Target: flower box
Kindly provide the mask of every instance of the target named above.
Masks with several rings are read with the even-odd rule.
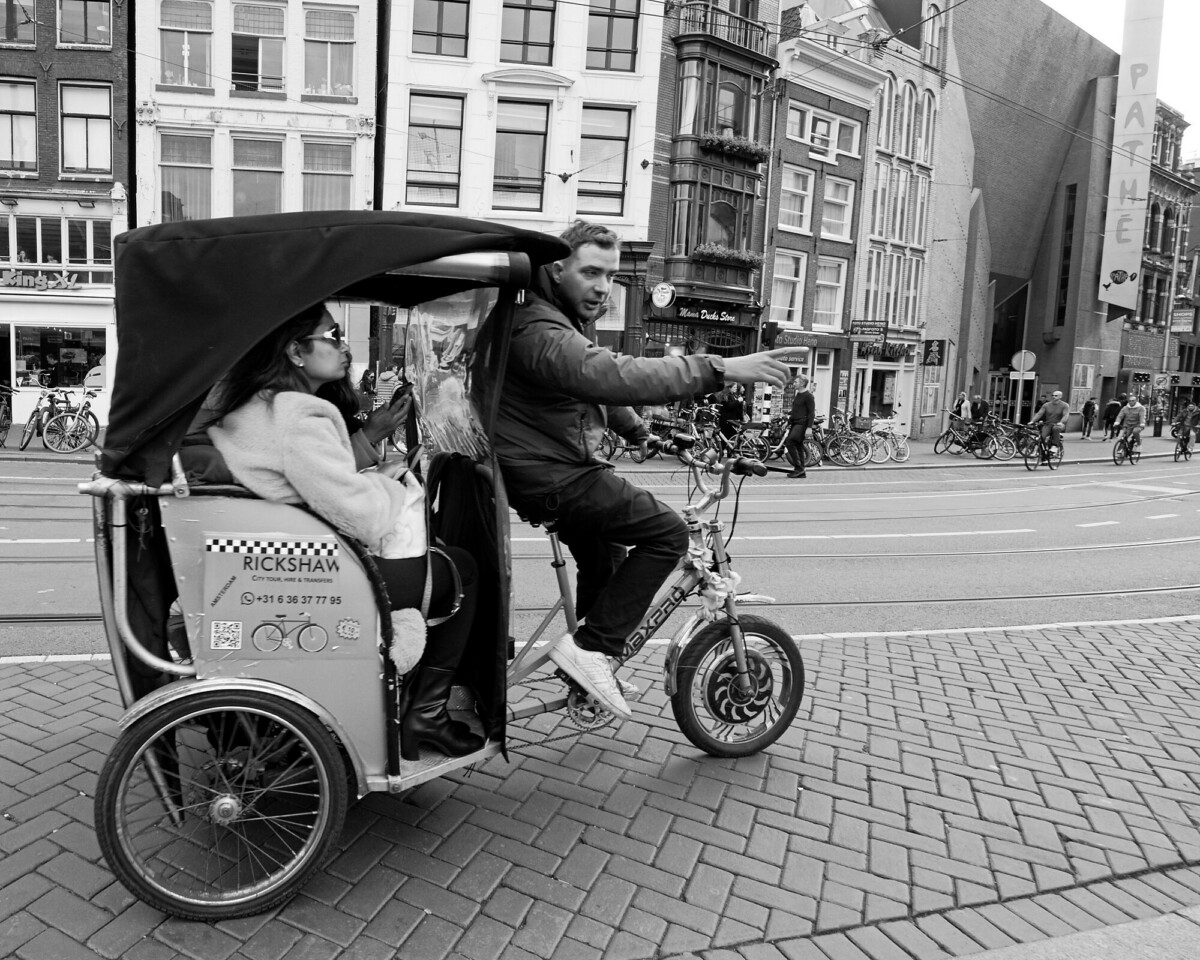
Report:
[[[746,268],[755,269],[762,266],[764,261],[762,256],[751,251],[731,248],[722,244],[706,243],[697,246],[692,250],[690,256],[692,260],[717,262],[737,265]]]
[[[701,137],[699,142],[702,149],[737,157],[757,163],[762,163],[768,158],[770,150],[767,144],[746,137],[736,136],[724,136],[712,134],[706,134]]]

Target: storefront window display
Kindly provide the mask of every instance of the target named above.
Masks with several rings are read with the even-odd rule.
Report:
[[[40,384],[44,386],[83,388],[90,372],[97,367],[102,367],[107,349],[107,338],[105,329],[16,326],[14,330],[14,375],[18,385]]]

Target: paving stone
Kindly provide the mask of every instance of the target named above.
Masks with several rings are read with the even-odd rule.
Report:
[[[67,890],[56,886],[28,906],[28,912],[47,924],[80,941],[84,941],[111,920],[108,914]]]

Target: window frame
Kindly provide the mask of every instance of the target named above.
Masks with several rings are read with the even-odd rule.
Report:
[[[629,145],[632,132],[633,116],[633,108],[598,104],[585,104],[582,109],[585,116],[589,110],[595,112],[620,114],[624,116],[625,132],[623,137],[600,135],[585,135],[581,124],[580,149],[580,160],[584,160],[583,140],[604,143],[620,143],[621,173],[621,180],[618,191],[583,187],[587,183],[609,183],[613,181],[590,181],[585,178],[586,168],[580,171],[577,190],[576,209],[577,213],[592,216],[623,216],[627,194],[628,178]],[[583,197],[594,198],[616,198],[618,202],[617,211],[586,208]]]
[[[498,100],[496,114],[495,145],[495,156],[493,168],[491,209],[496,210],[513,210],[533,213],[542,212],[545,205],[545,173],[549,142],[550,122],[550,103],[546,101],[512,98]],[[527,135],[534,131],[513,128],[504,130],[500,125],[503,106],[512,104],[542,107],[544,119],[541,131],[541,154],[539,175],[536,179],[536,191],[530,188],[535,181],[534,177],[513,176],[514,186],[505,186],[500,184],[496,166],[500,161],[500,138],[502,134]],[[537,194],[537,206],[513,206],[497,203],[497,193]]]
[[[836,165],[840,156],[862,159],[862,124],[858,121],[815,108],[801,101],[789,100],[785,122],[785,136],[792,141],[806,144],[809,148],[809,158]],[[803,115],[801,135],[794,133],[793,114]],[[850,133],[851,149],[842,149],[843,131]],[[818,133],[817,128],[820,123],[825,126],[824,132]]]
[[[846,289],[849,272],[849,260],[825,255],[817,255],[817,270],[814,276],[814,294],[812,308],[812,328],[828,331],[841,331],[844,327],[845,301]],[[819,322],[818,304],[820,300],[820,290],[830,288],[836,289],[836,307],[833,313],[836,322]],[[838,266],[838,280],[836,284],[822,283],[820,268],[831,264]]]
[[[301,209],[305,211],[354,209],[353,199],[355,177],[354,160],[354,141],[343,138],[315,136],[301,137]],[[338,202],[331,206],[309,206],[308,201],[308,188],[313,177],[328,179],[336,178],[340,184],[344,180],[345,190],[345,198],[338,197]],[[313,170],[308,168],[310,146],[330,146],[344,149],[348,155],[347,164],[344,170]]]
[[[57,0],[56,5],[57,22],[56,31],[56,48],[76,48],[111,49],[113,45],[112,37],[113,23],[113,5],[111,0]],[[89,10],[94,6],[108,7],[107,28],[108,40],[66,40],[63,36],[63,27],[66,20],[63,7],[68,3],[74,3],[82,6],[84,14],[83,18],[86,26]]]
[[[268,136],[238,132],[231,134],[230,175],[230,209],[233,216],[283,212],[285,200],[284,191],[287,163],[286,140],[280,136]],[[277,175],[276,180],[278,186],[276,210],[237,210],[237,176],[239,172],[263,174],[268,173]],[[279,144],[279,167],[239,165],[237,159],[237,146],[238,142]]]
[[[789,232],[807,235],[811,235],[813,231],[812,214],[815,172],[799,165],[784,162],[781,167],[780,192],[777,222],[779,229]],[[788,189],[788,174],[801,176],[807,180],[806,190]],[[801,197],[800,210],[785,205],[785,197]],[[800,221],[799,225],[785,222],[784,215],[785,211],[791,214],[798,214]]]
[[[73,80],[58,82],[59,136],[59,170],[61,178],[76,180],[112,180],[114,172],[113,123],[114,90],[112,83]],[[68,120],[85,120],[85,148],[90,157],[92,144],[91,124],[87,121],[104,119],[107,125],[107,142],[108,164],[107,168],[68,169],[66,165],[66,151],[68,138],[67,125]],[[64,105],[64,94],[68,89],[102,89],[107,93],[108,107],[107,116],[102,118],[98,115],[68,113]]]
[[[163,0],[157,2],[159,63],[158,68],[158,84],[175,87],[183,87],[196,92],[212,92],[214,82],[212,73],[214,46],[214,33],[213,28],[214,6],[213,0],[183,0],[205,7],[208,13],[208,29],[187,27],[163,26]],[[193,84],[187,82],[188,76],[192,71],[190,64],[191,44],[194,37],[207,37],[207,66],[205,74],[206,84]],[[182,35],[183,39],[180,46],[182,63],[178,64],[182,69],[184,75],[178,80],[167,80],[165,73],[167,67],[175,65],[169,59],[164,45],[166,34]]]
[[[500,41],[500,61],[549,67],[553,65],[557,20],[557,0],[503,0],[501,8]],[[533,12],[548,12],[550,13],[548,36],[544,41],[529,39]],[[521,40],[505,38],[506,15],[509,10],[520,12]],[[519,47],[521,56],[514,58],[504,56],[506,45]],[[531,49],[544,49],[547,53],[545,59],[531,59],[528,54]]]
[[[803,326],[803,316],[807,279],[807,268],[808,254],[804,251],[776,247],[772,268],[771,298],[769,319],[773,322],[795,328]],[[785,283],[791,291],[787,307],[780,304],[776,295],[777,287]],[[789,275],[782,275],[779,271],[781,258],[791,261],[793,272]]]
[[[714,202],[729,203],[729,194],[737,204],[730,203],[735,215],[734,242],[725,244],[735,249],[750,249],[757,190],[743,189],[728,184],[696,179],[692,180],[677,180],[671,184],[669,233],[672,257],[688,257],[697,244],[722,241],[709,240],[707,227]],[[723,195],[714,200],[712,191],[718,191]],[[745,178],[744,182],[757,185],[757,181]]]
[[[896,78],[890,71],[886,75],[877,97],[875,111],[878,121],[876,143],[878,148],[888,152],[894,152],[893,128],[895,112]]]
[[[303,6],[302,11],[304,24],[302,37],[304,66],[303,85],[303,96],[316,96],[352,100],[357,96],[356,82],[358,23],[358,7],[340,6],[327,6],[314,4]],[[351,35],[349,39],[310,38],[309,33],[309,13],[335,13],[349,16],[351,21]],[[324,68],[329,81],[329,93],[311,92],[308,75],[310,46],[324,46]],[[334,48],[346,48],[350,49],[349,80],[349,92],[339,93],[334,85],[334,67],[333,58]]]
[[[288,40],[288,7],[284,4],[255,1],[253,2],[236,2],[232,4],[233,23],[229,33],[231,58],[230,78],[231,89],[234,93],[284,96],[287,88]],[[282,17],[282,25],[278,34],[264,33],[239,32],[236,22],[239,8],[257,7],[279,11]],[[233,56],[234,46],[239,37],[245,40],[252,39],[256,41],[256,62],[255,85],[251,87],[248,80],[237,78],[251,76],[243,71],[237,71],[233,65],[238,59]],[[264,58],[263,41],[279,43],[280,76],[268,76],[264,72]],[[264,80],[277,81],[277,85],[265,85]]]
[[[434,93],[414,90],[410,92],[408,107],[408,122],[407,127],[409,134],[406,151],[405,184],[405,205],[444,207],[459,207],[461,199],[462,148],[464,130],[466,97],[462,94]],[[414,126],[419,129],[444,130],[457,131],[456,162],[453,181],[422,180],[419,176],[414,177],[412,141]],[[457,101],[458,107],[458,126],[423,122],[413,125],[413,102],[417,98]],[[453,190],[453,201],[444,203],[425,200],[414,200],[411,193],[413,189]],[[438,172],[431,169],[414,171],[418,173],[431,174]],[[436,146],[439,140],[436,133],[433,138]]]
[[[7,162],[12,165],[3,165],[7,161],[0,160],[0,169],[5,177],[35,177],[39,174],[38,125],[38,99],[37,80],[25,77],[0,77],[0,83],[9,84],[15,87],[27,87],[31,90],[32,111],[18,110],[15,105],[12,112],[0,113],[0,118],[10,118],[7,133],[12,155]],[[16,130],[18,117],[28,117],[33,120],[27,139],[32,146],[33,154],[31,167],[17,167],[16,148],[17,141]]]
[[[441,56],[460,58],[465,58],[469,55],[470,35],[470,0],[415,0],[413,7],[413,19],[411,52],[415,55]],[[447,33],[444,26],[447,12],[452,5],[463,8],[463,34]],[[417,30],[417,11],[422,6],[430,6],[436,8],[436,31]],[[417,49],[417,37],[433,38],[435,49]],[[445,48],[449,41],[461,41],[462,52],[450,52]]]
[[[22,5],[13,8],[20,15],[24,15],[27,19],[16,24],[19,35],[21,27],[30,26],[30,39],[25,39],[18,38],[11,40],[0,38],[0,48],[37,48],[37,29],[39,25],[35,10],[31,16],[28,9],[33,6],[33,0],[22,0]],[[0,25],[0,29],[4,29],[6,25]]]
[[[585,69],[629,73],[637,71],[641,20],[641,0],[589,0],[588,19],[585,36]],[[614,45],[613,36],[616,23],[623,20],[631,20],[633,24],[631,33],[630,48],[621,48]],[[593,18],[606,21],[604,46],[593,46],[591,41]],[[613,66],[613,54],[629,56],[629,66]],[[618,4],[632,2],[634,10],[618,10]],[[602,64],[593,64],[594,54],[601,54]]]
[[[853,242],[853,208],[855,197],[855,181],[836,177],[827,176],[823,178],[822,191],[822,218],[820,235],[823,239],[841,242]],[[844,213],[844,231],[841,235],[832,233],[826,228],[829,221],[827,210],[831,206],[842,206]],[[831,200],[829,191],[830,185],[843,186],[847,188],[847,196],[845,201]]]
[[[214,167],[212,158],[214,137],[212,131],[182,130],[159,130],[157,142],[157,156],[156,160],[160,188],[158,201],[160,222],[181,222],[192,219],[207,219],[213,216],[212,204],[213,192],[213,175]],[[162,187],[166,180],[162,172],[164,167],[188,170],[208,170],[208,208],[196,217],[187,217],[180,219],[173,218],[168,219],[162,201]],[[208,146],[208,163],[194,163],[186,161],[171,161],[163,163],[163,141],[165,137],[186,138],[204,141]]]

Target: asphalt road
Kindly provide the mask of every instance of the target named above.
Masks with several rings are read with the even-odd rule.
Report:
[[[1200,465],[1145,459],[1135,468],[1119,469],[1109,464],[1067,463],[1060,471],[1028,473],[1020,463],[915,470],[849,471],[826,468],[811,471],[808,481],[789,481],[778,475],[745,481],[738,505],[731,496],[721,507],[743,588],[774,597],[777,603],[761,611],[796,634],[915,630],[1180,615],[1194,612],[1200,579]],[[3,461],[0,472],[0,615],[93,614],[98,608],[91,558],[90,501],[75,492],[74,483],[87,473],[79,464]],[[513,520],[513,542],[517,637],[528,636],[556,596],[543,532]],[[0,624],[0,655],[99,652],[105,644],[97,624]],[[687,495],[686,474],[659,470],[634,476],[672,506],[681,506]]]

